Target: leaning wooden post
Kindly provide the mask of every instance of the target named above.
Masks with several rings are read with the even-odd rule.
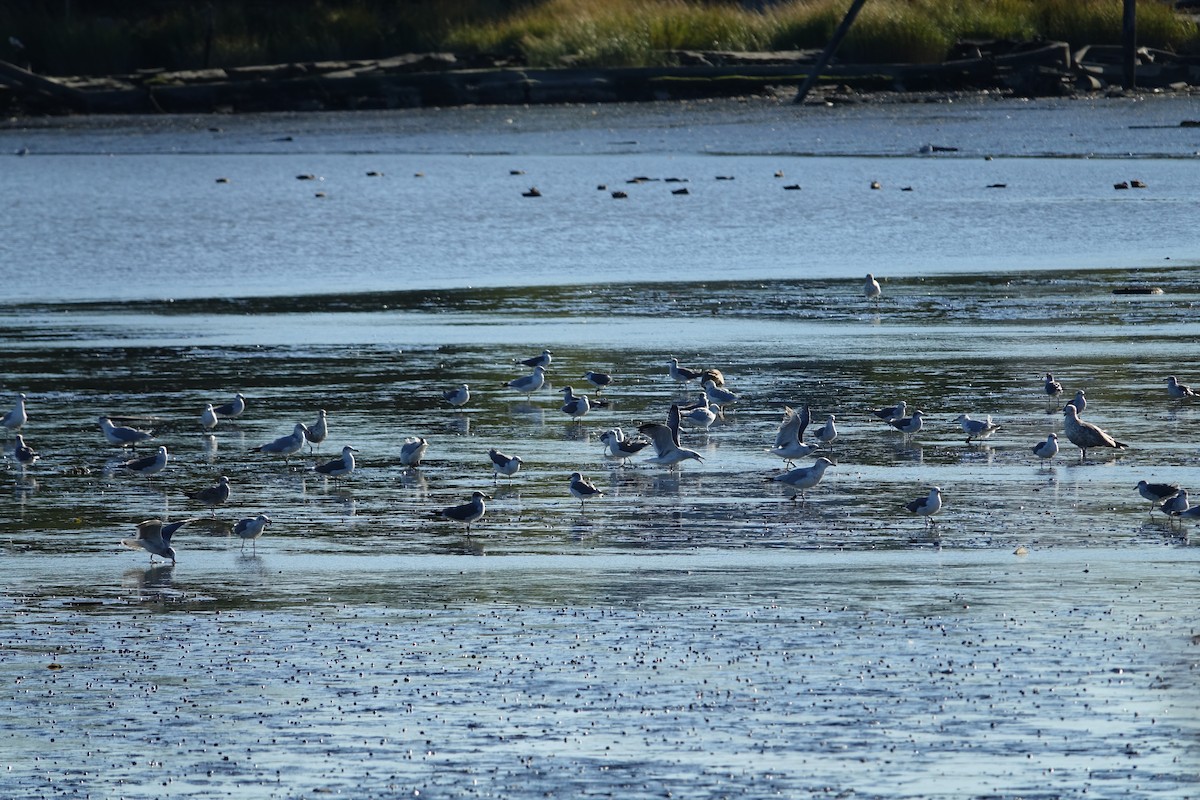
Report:
[[[1133,90],[1136,85],[1136,0],[1124,0],[1123,27],[1123,40],[1124,89]]]
[[[853,0],[850,8],[836,30],[806,79],[799,89],[793,103],[798,104],[803,103],[807,95],[823,70],[825,69],[841,41],[849,30],[853,22],[866,0]],[[1134,0],[1126,0],[1128,4]]]

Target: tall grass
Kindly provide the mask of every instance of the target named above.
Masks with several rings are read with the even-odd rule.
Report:
[[[381,57],[407,52],[436,50],[515,57],[536,66],[578,65],[615,66],[665,63],[676,50],[785,50],[823,47],[851,0],[783,0],[743,3],[732,0],[388,0],[212,0],[211,14],[205,4],[171,0],[124,0],[8,0],[0,5],[0,58],[20,61],[51,74],[124,72],[145,68],[183,69],[212,66]],[[841,61],[939,62],[955,42],[964,38],[1063,39],[1075,46],[1121,41],[1121,0],[869,0],[838,53]],[[1175,14],[1165,0],[1141,0],[1138,5],[1139,44],[1186,52],[1200,52],[1200,35],[1191,19]],[[27,45],[19,51],[5,43],[10,34]]]

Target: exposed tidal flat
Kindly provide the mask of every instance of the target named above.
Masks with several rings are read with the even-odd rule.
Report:
[[[509,111],[539,133],[493,138],[502,154],[472,155],[417,116],[374,117],[355,148],[352,114],[310,119],[302,153],[275,152],[281,120],[247,121],[257,145],[235,157],[220,143],[183,155],[214,121],[195,120],[196,133],[121,133],[97,148],[98,130],[53,129],[7,172],[24,188],[6,201],[13,224],[0,326],[4,403],[18,390],[30,398],[25,436],[43,458],[23,475],[8,459],[0,520],[0,748],[8,797],[531,796],[1193,797],[1200,793],[1193,523],[1170,523],[1136,493],[1141,478],[1197,485],[1196,408],[1166,396],[1165,375],[1196,383],[1194,184],[1186,131],[1131,126],[1187,116],[1187,104],[1091,108],[1022,105],[900,111],[811,121],[841,138],[792,156],[746,143],[793,137],[805,119],[717,104],[650,148],[643,131],[678,119],[614,108],[629,125],[600,132],[581,119],[568,157],[570,111]],[[675,469],[604,461],[598,434],[661,419],[681,393],[665,374],[667,358],[721,369],[742,398],[709,433],[683,433],[705,460]],[[838,417],[833,467],[802,504],[770,479],[782,464],[767,452],[786,404]],[[1122,452],[1064,450],[1048,465],[1030,447],[1062,427],[1061,403],[1041,391],[1045,371],[1088,396],[1088,418],[1131,446]],[[151,478],[122,474],[94,422],[105,412],[153,429],[172,454],[168,470]],[[248,451],[325,409],[332,429],[320,452],[284,463]],[[176,535],[177,565],[148,565],[145,553],[119,548],[137,520],[198,518]],[[614,373],[607,405],[572,423],[555,392],[592,368]],[[554,351],[549,386],[529,399],[501,387],[544,347]],[[901,398],[927,413],[926,429],[909,440],[868,413]],[[432,514],[479,489],[493,496],[471,535]],[[595,188],[634,175],[689,177],[690,196],[672,197],[661,183],[630,184],[625,202]],[[240,391],[248,413],[203,436],[199,411]],[[214,516],[182,495],[227,474],[234,494]],[[947,503],[932,530],[901,507],[936,483]],[[335,482],[310,471],[348,443],[360,449],[356,472]],[[229,524],[264,510],[275,522],[244,550]],[[1002,429],[968,446],[954,417],[992,415]],[[577,469],[606,493],[582,511],[566,484]],[[493,482],[488,447],[523,456],[521,472]],[[430,440],[425,464],[405,470],[398,451],[408,435]],[[474,397],[461,411],[441,404],[440,391],[467,381]],[[860,296],[865,271],[884,279],[878,304]],[[929,139],[963,148],[942,158],[916,153]],[[1050,130],[1087,132],[1086,153]],[[1131,285],[1160,287],[1162,295],[1114,294]],[[1149,188],[1118,193],[1111,184],[1133,177]],[[444,127],[471,131],[469,110]],[[316,169],[324,185],[294,179]]]

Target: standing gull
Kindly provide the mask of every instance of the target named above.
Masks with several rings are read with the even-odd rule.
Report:
[[[34,464],[39,458],[39,454],[26,444],[21,433],[15,434],[15,444],[13,450],[13,457],[22,470]]]
[[[16,431],[21,429],[28,421],[26,406],[26,394],[20,393],[13,408],[4,415],[0,420],[0,426],[10,431]]]
[[[219,417],[229,419],[235,419],[241,416],[244,412],[246,408],[246,400],[243,394],[236,393],[234,399],[227,403],[214,407],[214,411]]]
[[[827,468],[836,464],[826,457],[818,457],[812,466],[797,468],[773,477],[768,481],[780,482],[793,487],[798,491],[802,501],[806,502],[805,495],[806,490],[815,486],[820,482]],[[797,499],[794,494],[792,500]]]
[[[878,300],[882,293],[881,286],[871,273],[866,273],[865,280],[863,286],[863,294],[869,300]]]
[[[320,409],[318,412],[318,418],[314,424],[306,427],[305,438],[309,441],[310,453],[312,453],[314,445],[319,449],[319,445],[328,437],[329,429],[326,410]]]
[[[1070,441],[1080,448],[1081,454],[1081,460],[1086,457],[1087,450],[1097,448],[1105,447],[1117,449],[1126,449],[1127,445],[1116,440],[1106,432],[1095,425],[1081,420],[1075,405],[1068,403],[1064,408],[1064,431]]]
[[[552,354],[550,350],[545,349],[537,356],[519,361],[522,364],[529,367],[537,367],[548,368],[552,360]]]
[[[566,386],[560,391],[564,396],[564,402],[561,407],[561,411],[573,419],[577,420],[586,415],[590,410],[590,401],[586,395],[575,395],[571,386]]]
[[[249,452],[259,452],[267,454],[282,455],[287,463],[289,456],[299,451],[303,446],[306,440],[307,427],[302,423],[296,423],[292,434],[278,438],[270,442],[250,449]]]
[[[1033,446],[1032,451],[1039,458],[1045,460],[1051,460],[1059,451],[1058,438],[1057,434],[1052,432],[1048,436],[1046,440]]]
[[[822,427],[815,430],[813,434],[823,445],[828,445],[836,439],[838,434],[835,425],[835,415],[829,414],[826,418],[825,422]]]
[[[314,469],[318,473],[336,478],[347,475],[354,471],[356,466],[353,453],[359,451],[355,448],[348,445],[342,448],[341,456],[325,463],[317,465]]]
[[[1181,489],[1177,494],[1165,500],[1160,507],[1163,512],[1169,518],[1178,516],[1187,511],[1190,506],[1187,489]]]
[[[700,378],[702,373],[688,368],[680,366],[677,358],[672,357],[668,363],[668,372],[671,379],[683,385],[693,380]]]
[[[587,371],[581,376],[595,387],[598,395],[606,388],[612,384],[613,380],[612,375],[593,371]]]
[[[923,412],[920,410],[915,410],[910,417],[889,420],[889,424],[894,428],[902,432],[907,437],[914,435],[922,429],[923,425]]]
[[[989,414],[984,420],[977,420],[973,419],[967,414],[962,414],[957,417],[955,421],[960,424],[966,435],[966,443],[970,444],[973,439],[984,439],[989,437],[1002,426],[993,422]]]
[[[1063,388],[1062,384],[1055,380],[1052,374],[1047,371],[1044,378],[1044,390],[1046,395],[1050,397],[1055,397],[1063,392]]]
[[[774,447],[767,452],[783,459],[787,465],[791,466],[795,459],[805,457],[820,449],[819,445],[807,444],[802,441],[804,432],[811,419],[809,408],[806,404],[799,412],[785,406],[784,418],[780,425],[776,437]]]
[[[230,494],[230,486],[228,477],[222,475],[215,485],[199,490],[182,492],[189,498],[209,507],[215,519],[215,510],[218,505],[223,505],[228,501]]]
[[[168,559],[174,564],[176,559],[176,552],[170,545],[171,538],[178,529],[194,520],[194,518],[174,523],[165,524],[159,519],[147,520],[137,524],[137,537],[133,539],[126,539],[121,542],[125,547],[136,549],[140,548],[150,552],[150,561],[153,565],[155,555]]]
[[[904,505],[908,511],[925,517],[927,526],[934,524],[933,516],[939,512],[942,506],[942,500],[939,486],[930,486],[928,496],[918,498]]]
[[[545,381],[545,368],[539,365],[534,367],[533,372],[529,375],[520,377],[507,382],[501,385],[526,395],[527,399],[535,392],[541,389]]]
[[[671,404],[667,424],[653,423],[646,423],[639,426],[639,432],[643,433],[651,440],[656,452],[655,456],[647,459],[648,463],[663,465],[675,465],[687,459],[703,460],[699,453],[693,450],[681,447],[679,441],[679,429],[680,413],[677,405]]]
[[[699,403],[685,411],[681,411],[681,423],[708,430],[717,418],[717,414],[713,411],[706,395],[701,394]]]
[[[453,389],[442,391],[442,398],[448,403],[456,408],[464,406],[470,399],[470,394],[468,384],[464,383]]]
[[[605,458],[617,459],[623,467],[626,460],[646,447],[651,443],[641,438],[626,439],[621,428],[607,430],[600,434],[600,439],[605,445]]]
[[[403,466],[408,467],[419,467],[426,452],[428,445],[427,440],[422,437],[409,437],[403,442],[400,453],[400,461]]]
[[[723,413],[724,407],[735,403],[740,399],[736,393],[722,388],[717,385],[713,379],[709,378],[702,383],[707,398],[710,404],[717,406],[719,410]]]
[[[1151,483],[1141,479],[1136,487],[1140,495],[1150,502],[1150,511],[1152,515],[1154,507],[1177,495],[1181,490],[1179,485],[1163,483]]]
[[[233,533],[242,539],[241,549],[244,551],[245,540],[252,540],[252,550],[256,551],[256,540],[261,537],[267,525],[272,520],[265,514],[260,514],[255,517],[248,517],[238,520],[233,529]]]
[[[111,444],[122,447],[128,446],[135,448],[138,443],[153,438],[153,433],[124,426],[115,426],[108,417],[100,416],[98,421],[106,440]]]
[[[870,413],[890,424],[894,420],[903,418],[907,412],[907,405],[905,401],[900,401],[894,405],[874,410]]]
[[[205,409],[200,416],[200,424],[203,430],[207,431],[211,431],[218,425],[218,416],[212,404],[207,404]]]
[[[581,513],[584,509],[586,500],[593,497],[600,496],[604,493],[582,477],[581,473],[577,472],[573,472],[570,476],[569,490],[572,495],[581,501]]]
[[[490,498],[480,490],[472,493],[471,500],[466,503],[442,509],[434,514],[465,524],[468,537],[470,533],[471,525],[483,517],[486,509],[483,501]]]
[[[494,448],[491,448],[488,455],[493,467],[493,479],[495,483],[501,474],[510,478],[518,472],[523,462],[521,458],[516,456],[509,456],[501,452]]]
[[[155,455],[127,460],[117,468],[128,470],[148,477],[161,472],[167,465],[169,458],[166,446],[160,446]]]
[[[1179,383],[1174,375],[1166,377],[1168,395],[1174,399],[1182,399],[1195,397],[1196,393],[1187,385]]]
[[[1087,407],[1087,403],[1083,389],[1077,390],[1074,398],[1069,403],[1076,409],[1078,414],[1082,415]]]

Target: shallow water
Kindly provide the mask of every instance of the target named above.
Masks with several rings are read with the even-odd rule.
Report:
[[[103,220],[145,214],[145,175],[131,173],[97,215],[77,214],[84,241],[111,242],[115,255],[87,270],[76,238],[62,241],[70,262],[53,268],[51,240],[27,238],[36,281],[17,281],[0,312],[1,400],[27,392],[31,419],[24,432],[43,459],[24,475],[8,459],[0,501],[0,664],[6,796],[414,796],[540,796],[1195,797],[1199,770],[1193,523],[1170,524],[1135,493],[1140,478],[1196,485],[1195,408],[1166,398],[1164,375],[1195,381],[1194,236],[1171,221],[1195,196],[1097,192],[1094,215],[1125,201],[1150,215],[1137,227],[1100,224],[1053,237],[1054,225],[970,239],[984,254],[955,270],[948,255],[968,248],[957,220],[940,217],[917,234],[930,253],[921,268],[903,269],[865,245],[855,261],[858,216],[824,218],[820,241],[834,242],[829,271],[720,269],[723,252],[778,258],[785,221],[718,202],[705,218],[651,220],[641,206],[616,227],[550,213],[521,248],[529,270],[463,277],[518,247],[468,232],[432,273],[407,263],[319,289],[331,257],[358,258],[310,220],[299,226],[324,248],[298,248],[294,270],[255,248],[291,235],[297,220],[262,206],[256,225],[226,231],[228,252],[244,254],[263,283],[180,277],[218,233],[198,214],[160,272]],[[660,419],[681,394],[665,375],[670,355],[692,366],[718,366],[742,398],[708,434],[683,434],[705,458],[676,470],[605,462],[597,438],[604,429]],[[767,453],[785,404],[837,415],[836,465],[802,502],[770,481],[782,464]],[[1036,462],[1029,448],[1061,425],[1061,401],[1041,392],[1044,371],[1088,393],[1088,417],[1131,446],[1118,454],[1065,447],[1052,466]],[[152,428],[173,457],[166,473],[149,479],[121,474],[94,421],[106,413]],[[44,135],[101,151],[119,142],[144,167],[189,139],[150,122],[144,137],[55,129]],[[138,520],[197,517],[175,537],[179,563],[161,566],[119,546]],[[314,418],[325,407],[332,431],[321,452],[284,463],[246,451]],[[614,372],[609,405],[572,424],[553,393],[590,368]],[[771,137],[725,107],[688,135],[729,145]],[[543,346],[554,350],[550,387],[528,400],[500,386]],[[927,412],[927,428],[909,441],[867,413],[901,398]],[[195,424],[204,403],[227,401],[238,390],[250,399],[246,417],[204,437]],[[494,497],[470,534],[433,514],[478,489]],[[541,121],[526,158],[554,160],[566,126],[556,109]],[[181,493],[229,475],[234,495],[214,516]],[[337,482],[310,471],[346,443],[361,449],[356,473]],[[947,504],[931,529],[901,506],[937,483]],[[962,412],[994,415],[1002,431],[970,446],[952,420]],[[230,524],[262,510],[275,519],[264,538],[243,549]],[[861,159],[839,155],[822,162],[833,184],[859,187]],[[493,446],[525,458],[516,478],[493,481],[486,455]],[[606,492],[583,509],[566,491],[569,472],[580,469]],[[481,226],[493,231],[531,217],[482,198]],[[417,470],[399,465],[404,437],[429,438],[428,460]],[[858,293],[864,263],[884,278],[884,299],[872,305]],[[1054,246],[1020,271],[1000,251],[1030,249],[1040,235]],[[562,284],[550,278],[574,263],[566,244],[602,252]],[[1173,176],[1184,158],[1138,158],[1138,174]],[[474,398],[462,412],[440,403],[440,390],[468,381]],[[919,130],[939,130],[978,121],[936,109]],[[1040,161],[1046,174],[1098,163],[1063,154]],[[1011,200],[1013,214],[1044,218],[1050,199]],[[638,241],[644,261],[613,259],[612,240]],[[974,161],[923,161],[943,179]],[[1113,294],[1133,282],[1162,288],[1160,295]],[[858,125],[841,126],[848,149],[867,139]],[[137,277],[132,284],[109,283],[109,262]],[[294,271],[296,295],[266,291]],[[373,152],[382,137],[367,123],[361,148]],[[634,169],[626,154],[589,163]],[[468,110],[448,130],[473,130]],[[1179,251],[1146,244],[1174,237]]]

